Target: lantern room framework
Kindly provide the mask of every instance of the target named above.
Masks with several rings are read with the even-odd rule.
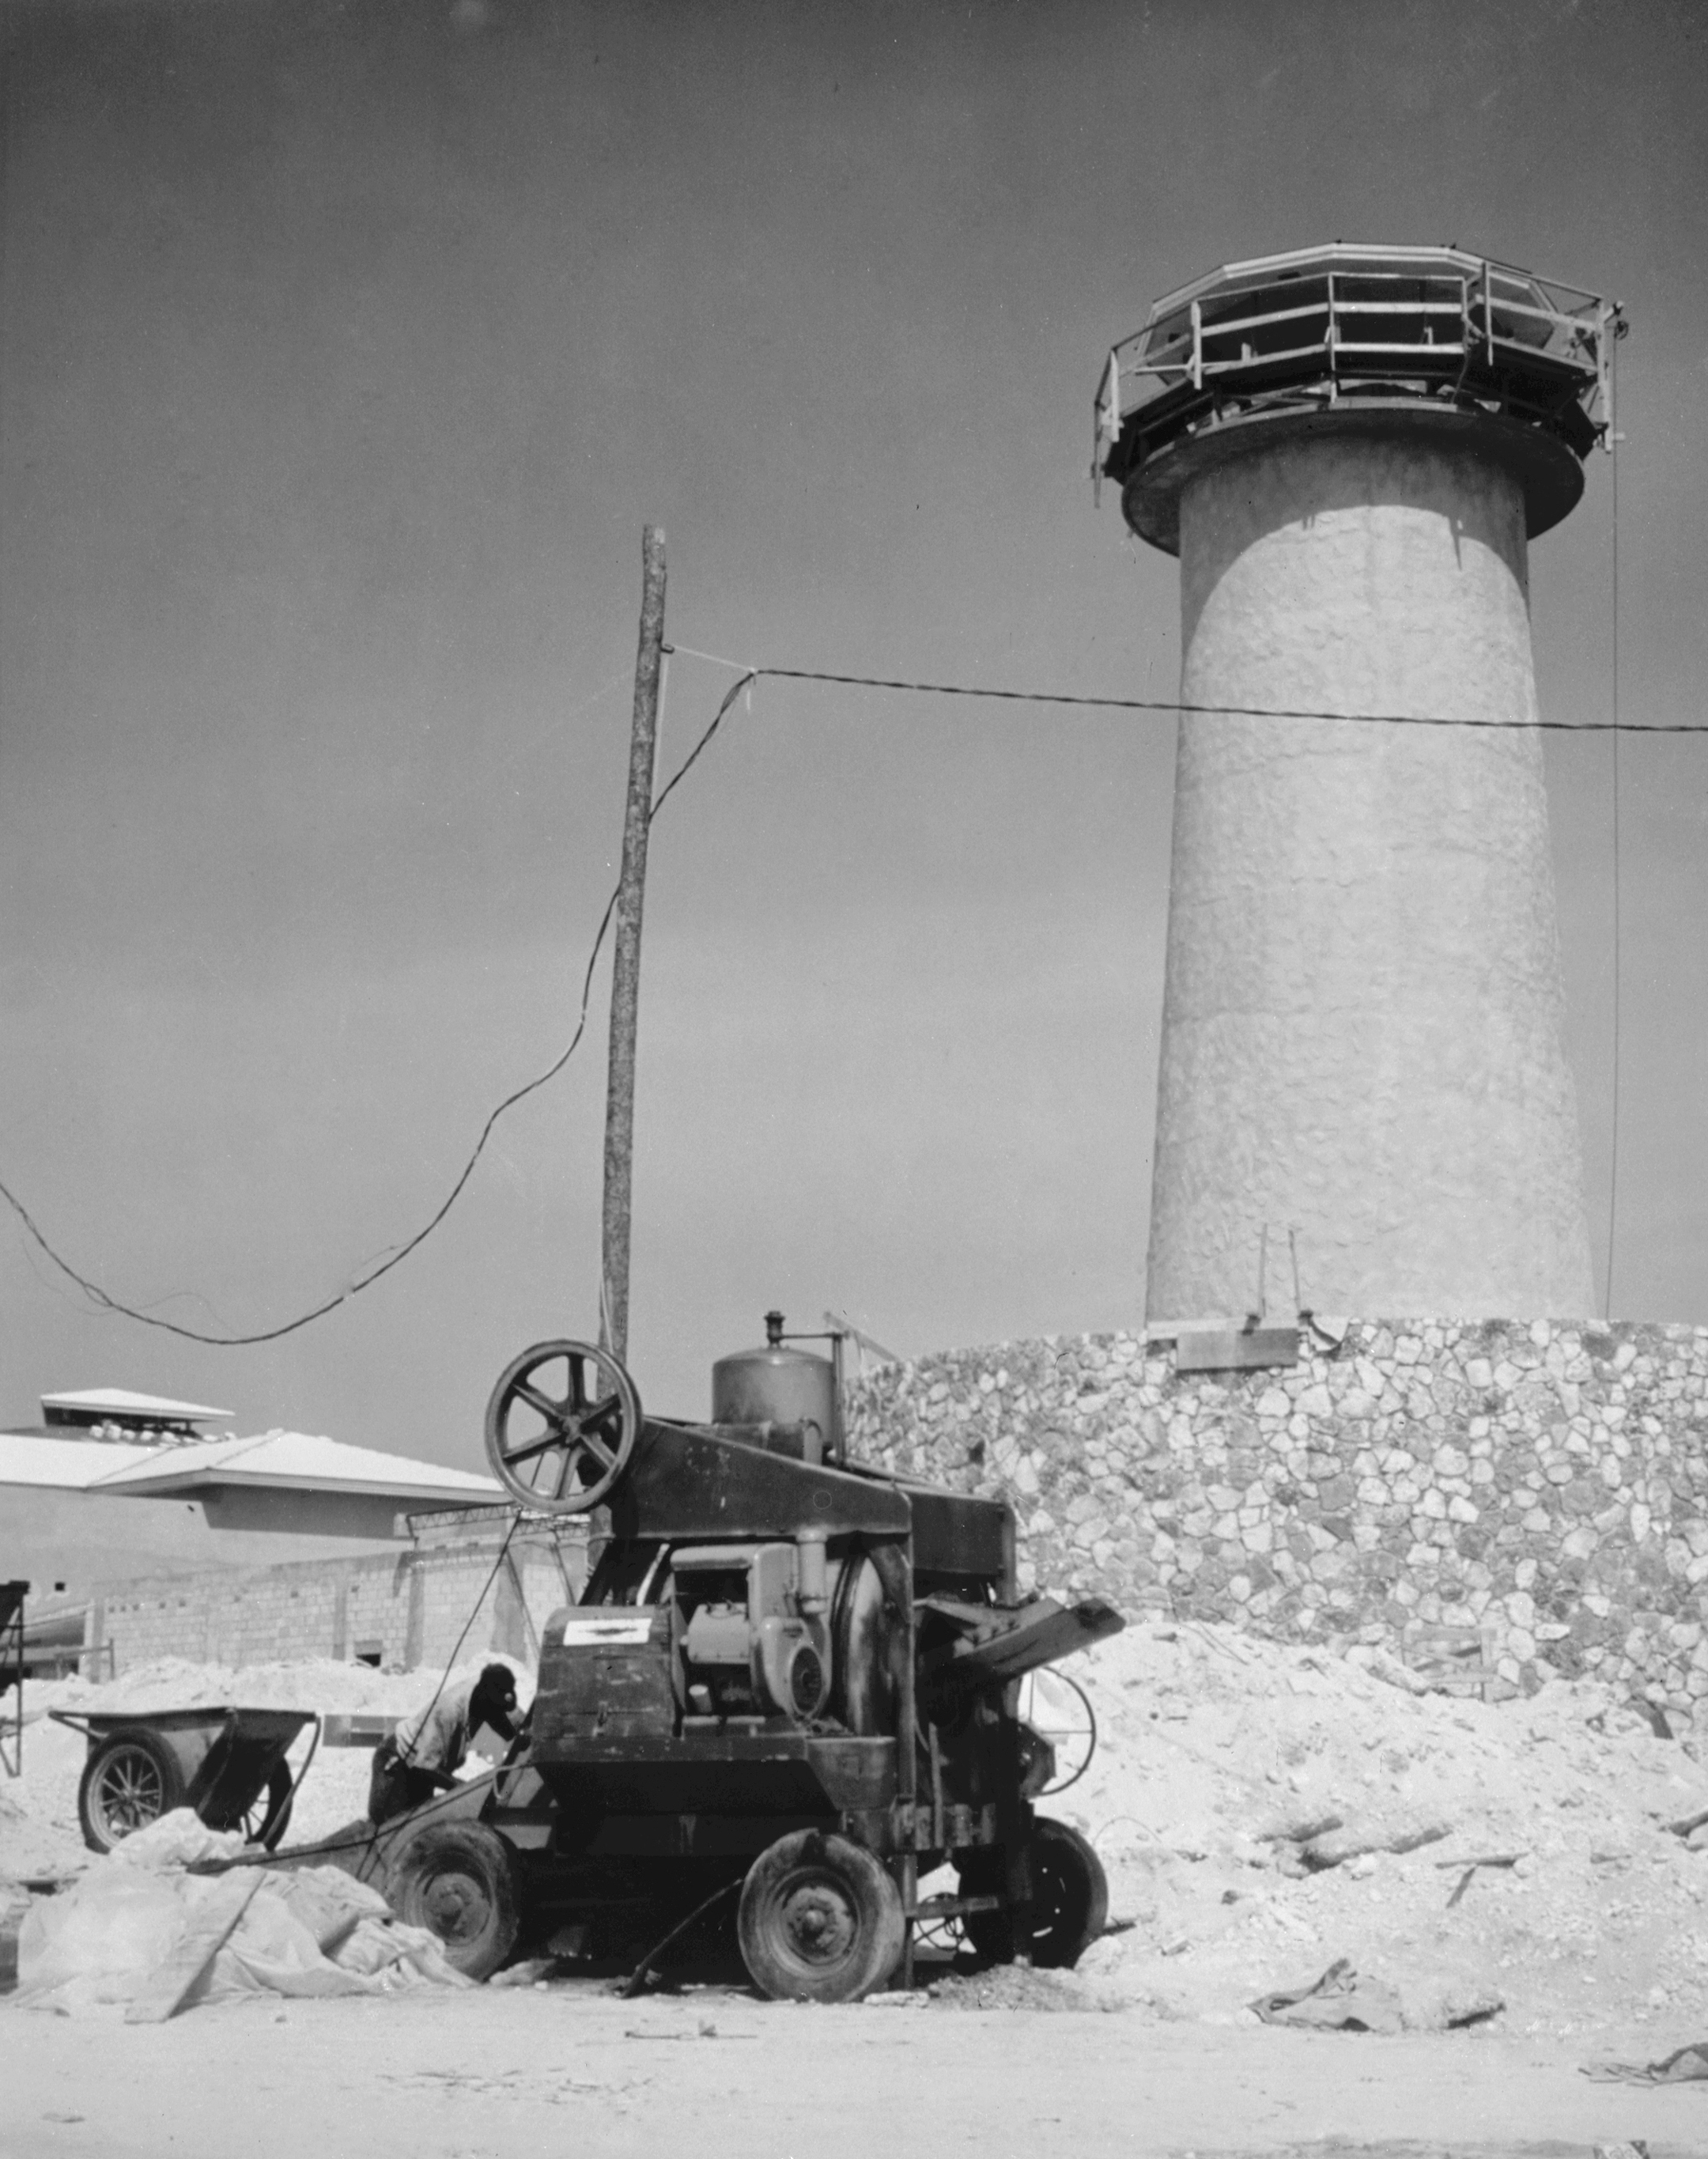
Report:
[[[1226,265],[1156,301],[1141,329],[1110,349],[1096,397],[1094,475],[1116,480],[1132,530],[1163,551],[1178,553],[1178,494],[1187,476],[1212,459],[1222,431],[1257,422],[1305,423],[1332,412],[1343,425],[1361,413],[1379,427],[1406,410],[1477,436],[1481,450],[1515,469],[1524,489],[1527,536],[1534,538],[1567,515],[1582,493],[1581,459],[1599,443],[1612,446],[1613,418],[1612,346],[1624,327],[1618,306],[1589,292],[1452,248],[1381,247],[1336,244]]]

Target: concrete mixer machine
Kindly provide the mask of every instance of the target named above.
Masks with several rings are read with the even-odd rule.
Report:
[[[490,1399],[485,1435],[492,1466],[519,1504],[553,1515],[605,1509],[582,1600],[547,1623],[530,1721],[505,1767],[454,1802],[433,1801],[386,1837],[388,1892],[403,1914],[434,1924],[465,1970],[492,1970],[520,1936],[563,1927],[669,1926],[709,1903],[734,1904],[741,1955],[754,1982],[769,1996],[851,2000],[909,1970],[915,1923],[954,1918],[983,1956],[1068,1966],[1104,1928],[1108,1892],[1097,1856],[1078,1832],[1033,1810],[1053,1768],[1050,1746],[1017,1714],[1022,1675],[1121,1629],[1109,1606],[1020,1594],[1011,1507],[893,1476],[846,1458],[836,1363],[794,1348],[774,1312],[763,1348],[719,1362],[708,1425],[645,1417],[631,1376],[608,1353],[576,1340],[538,1344],[508,1366]],[[955,1870],[954,1891],[920,1901],[919,1880],[945,1864]]]

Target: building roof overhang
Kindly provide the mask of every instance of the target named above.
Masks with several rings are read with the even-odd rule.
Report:
[[[395,1503],[399,1510],[431,1506],[473,1507],[509,1504],[501,1485],[489,1478],[315,1436],[280,1431],[244,1439],[219,1439],[155,1446],[61,1438],[28,1432],[0,1433],[0,1486],[80,1491],[96,1497],[192,1500],[235,1491],[311,1494],[357,1501],[379,1499]]]
[[[112,1387],[49,1393],[41,1397],[42,1407],[50,1421],[114,1421],[189,1423],[230,1421],[235,1412],[226,1409],[172,1400],[130,1390]]]

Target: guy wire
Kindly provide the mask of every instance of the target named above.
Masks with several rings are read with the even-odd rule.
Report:
[[[555,1078],[572,1059],[586,1031],[594,971],[617,904],[618,888],[613,886],[593,938],[583,976],[577,1022],[568,1044],[546,1069],[506,1095],[489,1114],[471,1152],[443,1203],[419,1230],[335,1294],[285,1324],[247,1333],[217,1334],[194,1328],[138,1309],[115,1297],[78,1271],[55,1250],[28,1209],[4,1182],[0,1180],[0,1197],[18,1217],[28,1235],[55,1266],[101,1309],[181,1338],[210,1346],[248,1346],[279,1339],[329,1314],[376,1282],[417,1250],[444,1219],[468,1183],[498,1121],[511,1108]],[[648,819],[649,825],[710,741],[728,709],[746,686],[746,678],[729,690],[707,727],[653,803]]]
[[[1617,435],[1612,435],[1611,490],[1611,670],[1612,960],[1612,981],[1611,1131],[1604,1311],[1609,1322],[1612,1319],[1615,1253],[1618,1186],[1622,1054],[1622,935],[1620,702],[1620,627],[1618,471],[1620,461]],[[1616,365],[1617,340],[1609,365]]]

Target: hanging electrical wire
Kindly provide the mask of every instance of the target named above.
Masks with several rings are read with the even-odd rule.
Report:
[[[1611,738],[1612,938],[1612,1048],[1611,1126],[1604,1304],[1606,1318],[1612,1321],[1618,1194],[1622,1053],[1622,919],[1620,758],[1620,716],[1618,446],[1623,437],[1609,425],[1608,446],[1612,453],[1611,495],[1611,690],[1609,731]],[[1617,335],[1610,358],[1610,367],[1617,365]]]
[[[375,1284],[415,1251],[443,1223],[465,1188],[499,1121],[514,1106],[553,1080],[571,1061],[586,1032],[594,971],[615,909],[618,891],[613,886],[594,934],[584,972],[577,1023],[568,1043],[548,1067],[504,1097],[486,1117],[474,1147],[443,1200],[422,1227],[378,1262],[360,1272],[339,1292],[289,1321],[271,1328],[242,1333],[215,1333],[192,1328],[128,1304],[80,1271],[56,1250],[23,1204],[4,1182],[0,1180],[0,1197],[18,1217],[32,1240],[57,1270],[90,1297],[98,1309],[206,1346],[251,1346],[280,1339],[328,1315]],[[709,725],[654,802],[648,817],[649,826],[714,735],[726,713],[745,686],[738,681],[724,698]]]
[[[909,678],[892,678],[765,665],[751,666],[676,644],[665,648],[740,671],[748,686],[765,680],[792,681],[965,699],[1172,715],[1339,722],[1371,726],[1593,734],[1615,732],[1625,734],[1688,735],[1708,733],[1708,722],[1624,722],[1617,717],[1576,722],[1522,717],[1426,714],[1198,703],[1174,699],[1143,699],[1058,691],[1027,691]]]
[[[1613,734],[1694,735],[1708,733],[1708,722],[1629,723],[1619,717],[1616,696],[1612,715],[1606,720],[1560,722],[1528,717],[1332,711],[1317,708],[1225,706],[1047,691],[1034,691],[738,662],[677,643],[666,643],[663,650],[709,661],[738,674],[712,718],[653,802],[649,826],[706,749],[736,700],[763,681],[789,681],[898,693],[1096,710],[1380,726]],[[614,886],[596,929],[585,968],[577,1024],[567,1047],[544,1070],[505,1096],[489,1114],[473,1147],[444,1199],[420,1229],[336,1292],[287,1323],[246,1333],[216,1333],[185,1325],[124,1302],[77,1269],[58,1251],[23,1202],[4,1181],[0,1181],[0,1199],[14,1212],[29,1238],[58,1271],[88,1297],[97,1309],[209,1347],[252,1346],[280,1339],[329,1315],[377,1282],[412,1254],[444,1221],[471,1178],[497,1123],[510,1110],[556,1078],[569,1064],[586,1032],[594,971],[617,904]]]

